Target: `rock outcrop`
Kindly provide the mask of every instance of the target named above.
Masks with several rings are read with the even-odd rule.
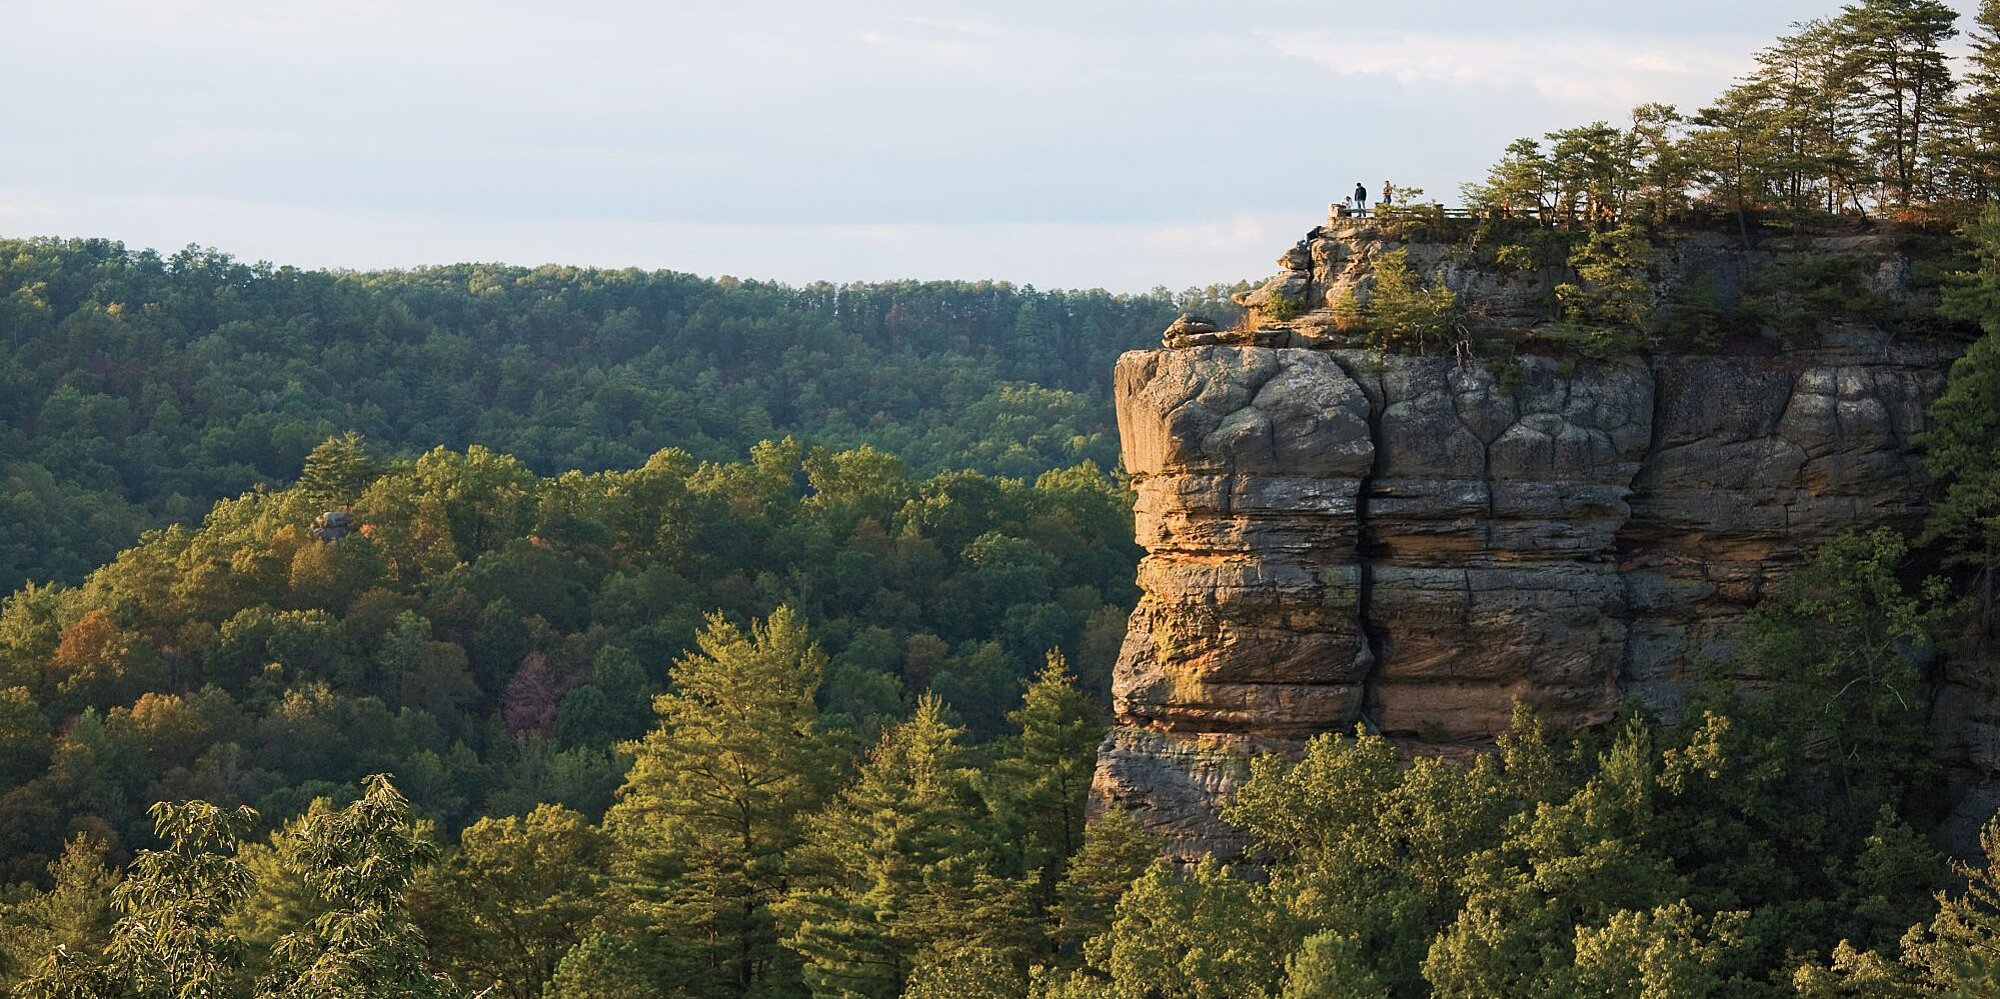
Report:
[[[1214,814],[1251,752],[1292,750],[1316,733],[1367,725],[1421,752],[1476,752],[1506,728],[1516,699],[1569,726],[1600,724],[1630,697],[1671,715],[1681,709],[1694,678],[1727,665],[1741,619],[1755,601],[1820,542],[1854,526],[1912,523],[1923,514],[1926,480],[1912,440],[1955,352],[1870,331],[1831,331],[1812,347],[1600,362],[1526,356],[1500,369],[1447,357],[1383,355],[1288,337],[1286,327],[1223,342],[1215,329],[1181,331],[1171,348],[1125,354],[1115,374],[1125,466],[1134,478],[1142,592],[1114,677],[1115,726],[1100,755],[1096,798],[1134,807],[1183,860],[1240,845]],[[1315,276],[1330,253],[1306,248]]]

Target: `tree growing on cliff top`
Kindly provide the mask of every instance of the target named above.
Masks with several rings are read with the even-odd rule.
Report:
[[[1870,112],[1871,133],[1867,148],[1877,156],[1885,182],[1899,204],[1908,205],[1925,193],[1923,162],[1932,130],[1945,120],[1955,84],[1942,44],[1956,35],[1957,12],[1939,0],[1863,0],[1845,7],[1837,23],[1842,37],[1871,85],[1862,94],[1862,103]]]
[[[1967,57],[1968,71],[1963,82],[1966,91],[1959,104],[1960,131],[1954,154],[1964,160],[1974,196],[1985,198],[2000,196],[2000,0],[1982,0],[1969,33],[1971,51]]]

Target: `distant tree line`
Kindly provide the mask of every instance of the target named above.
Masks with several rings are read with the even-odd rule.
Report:
[[[670,444],[706,461],[738,458],[759,441],[787,436],[840,449],[868,443],[897,453],[921,474],[964,469],[1021,477],[1090,459],[1106,469],[1117,461],[1108,376],[1117,353],[1151,343],[1180,308],[1226,309],[1225,289],[1137,295],[1048,291],[993,282],[782,285],[658,272],[462,265],[380,273],[310,271],[241,262],[199,247],[163,255],[102,240],[0,240],[0,591],[30,580],[77,580],[155,525],[197,520],[214,500],[289,480],[313,446],[340,430],[359,430],[388,455],[478,444],[513,455],[540,475],[634,467]]]

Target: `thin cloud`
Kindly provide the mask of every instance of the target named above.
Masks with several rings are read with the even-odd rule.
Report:
[[[1632,37],[1605,33],[1573,32],[1471,36],[1434,32],[1260,32],[1263,41],[1282,56],[1314,62],[1344,77],[1387,77],[1406,87],[1496,88],[1531,92],[1545,100],[1592,109],[1630,105],[1655,100],[1691,104],[1710,98],[1749,66],[1756,42],[1733,45],[1710,39],[1686,39],[1678,49],[1636,48]]]

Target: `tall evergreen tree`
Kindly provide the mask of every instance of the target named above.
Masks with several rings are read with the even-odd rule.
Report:
[[[1759,53],[1753,80],[1761,101],[1759,125],[1772,135],[1769,177],[1775,186],[1770,193],[1778,203],[1797,211],[1837,211],[1843,203],[1857,197],[1863,163],[1858,146],[1864,135],[1864,66],[1848,48],[1846,36],[1831,21],[1817,20],[1794,25],[1795,31]]]
[[[357,432],[351,431],[328,438],[306,455],[299,484],[306,496],[319,505],[330,507],[343,507],[353,503],[379,471],[365,439]]]
[[[1027,689],[1021,705],[1006,716],[1018,732],[1001,743],[992,771],[990,798],[1008,828],[1013,848],[1019,851],[1018,867],[1027,877],[1041,909],[1048,909],[1071,857],[1081,848],[1085,833],[1085,813],[1098,743],[1102,740],[1105,728],[1098,709],[1076,689],[1074,680],[1061,653],[1051,651],[1041,672]]]
[[[793,610],[782,606],[747,632],[714,614],[696,640],[699,651],[676,662],[671,669],[672,691],[654,699],[660,724],[634,747],[636,759],[604,825],[625,850],[627,873],[652,886],[642,907],[665,933],[709,940],[698,961],[723,989],[740,996],[775,990],[793,963],[780,946],[770,907],[783,897],[787,883],[784,857],[803,837],[805,818],[824,802],[835,784],[838,753],[817,727],[816,697],[826,660]]]
[[[1960,100],[1960,143],[1954,153],[1963,161],[1972,181],[1974,196],[1986,199],[2000,198],[2000,0],[1981,0],[1969,33],[1970,47],[1963,83],[1965,91]]]
[[[991,874],[978,826],[981,816],[960,728],[947,721],[943,701],[925,694],[912,717],[888,731],[832,807],[815,819],[811,834],[793,859],[800,883],[782,906],[788,946],[803,957],[805,980],[816,999],[891,999],[902,994],[922,959],[942,948],[1018,946],[1028,933],[1018,894]]]
[[[1957,275],[1943,291],[1942,311],[1948,316],[1979,324],[1985,334],[1953,365],[1947,387],[1929,409],[1930,429],[1922,436],[1927,470],[1945,485],[1945,494],[1932,508],[1925,527],[1924,539],[1947,542],[1955,560],[1978,571],[1982,639],[1992,636],[1995,571],[2000,568],[2000,206],[1987,205],[1980,218],[1961,231],[1972,245],[1977,267]]]
[[[1837,24],[1869,83],[1870,149],[1878,159],[1888,192],[1898,204],[1907,205],[1924,196],[1928,185],[1923,158],[1930,130],[1947,116],[1955,84],[1942,44],[1956,35],[1957,12],[1939,0],[1865,0],[1846,6]]]
[[[1164,844],[1160,837],[1147,831],[1124,808],[1109,807],[1088,825],[1082,846],[1069,861],[1065,876],[1056,889],[1056,901],[1050,911],[1050,937],[1067,960],[1080,954],[1083,944],[1110,927],[1120,900],[1160,856]]]
[[[98,954],[108,942],[113,919],[112,898],[118,879],[116,873],[105,866],[106,844],[80,835],[70,840],[62,856],[48,866],[51,887],[11,906],[0,906],[0,982],[13,975],[24,975],[44,957],[60,948],[74,954],[88,956]]]

